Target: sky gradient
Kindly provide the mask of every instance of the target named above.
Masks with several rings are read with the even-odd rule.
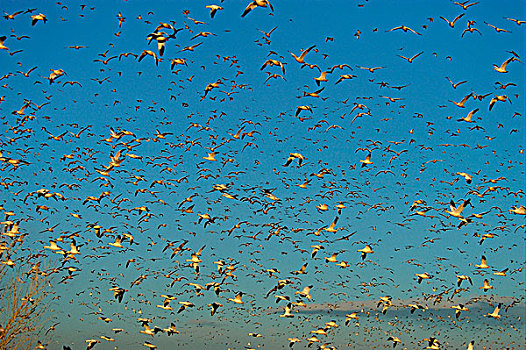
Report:
[[[30,268],[43,259],[53,287],[47,298],[50,319],[37,338],[49,349],[86,349],[88,339],[99,340],[94,349],[146,349],[145,341],[165,350],[190,345],[202,349],[289,348],[289,337],[301,339],[292,348],[319,347],[392,349],[391,336],[401,340],[397,347],[411,349],[439,346],[423,339],[435,337],[442,348],[463,349],[474,339],[476,349],[524,348],[525,175],[524,34],[524,1],[488,1],[456,3],[449,1],[273,1],[268,5],[233,0],[212,3],[221,7],[211,18],[210,1],[94,1],[87,4],[5,1],[0,6],[4,50],[0,50],[1,76],[0,205],[25,239],[20,251],[0,255],[16,264],[7,274]],[[152,336],[139,331],[169,328],[172,322],[180,334],[161,331]],[[451,306],[461,304],[469,308],[457,319]],[[501,303],[500,319],[486,316]],[[360,319],[345,324],[346,316],[354,311]],[[194,305],[178,313],[180,302],[190,302]],[[111,289],[125,290],[121,303]],[[213,316],[210,311],[213,302],[223,304]],[[47,21],[31,20],[41,12]],[[288,307],[294,317],[281,317]],[[150,318],[145,328],[137,319]],[[470,276],[465,280],[458,286],[458,276]],[[168,294],[173,299],[160,309]],[[410,313],[413,304],[424,307]],[[162,56],[157,43],[165,43]],[[326,326],[333,319],[339,327]]]

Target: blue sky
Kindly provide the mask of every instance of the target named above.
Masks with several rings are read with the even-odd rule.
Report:
[[[466,339],[454,331],[448,339],[439,336],[457,327],[450,304],[481,298],[482,311],[471,311],[461,323],[464,330],[478,339],[476,345],[505,346],[503,340],[483,339],[478,328],[494,324],[494,335],[513,324],[518,328],[508,339],[524,339],[524,324],[516,321],[512,307],[499,322],[482,316],[500,300],[522,299],[524,292],[524,215],[510,213],[511,208],[524,206],[524,27],[506,18],[525,20],[523,1],[482,1],[465,9],[449,1],[273,2],[274,11],[260,6],[240,17],[249,2],[225,1],[212,19],[206,2],[93,2],[86,5],[5,1],[0,9],[9,15],[30,6],[35,12],[18,14],[13,20],[1,19],[6,50],[1,50],[2,76],[2,156],[27,161],[30,165],[2,165],[0,206],[14,212],[31,252],[43,252],[60,272],[53,274],[52,318],[60,325],[41,339],[53,350],[69,344],[82,349],[85,339],[99,339],[98,349],[140,347],[146,339],[160,348],[193,343],[201,334],[214,335],[203,348],[242,348],[249,342],[271,348],[287,347],[287,336],[303,339],[294,348],[306,347],[310,331],[337,317],[340,328],[321,339],[342,348],[350,342],[358,346],[391,347],[388,336],[397,334],[409,349],[425,337],[434,336],[456,348],[464,345]],[[350,340],[341,315],[311,317],[298,305],[295,319],[277,317],[287,303],[276,304],[266,293],[284,278],[295,282],[277,291],[294,301],[302,298],[295,293],[312,284],[313,303],[326,307],[353,301],[363,302],[369,312]],[[373,302],[386,295],[392,296],[395,310],[404,310],[411,299],[433,307],[431,295],[451,296],[456,287],[456,274],[470,275],[474,282],[430,315],[453,317],[444,323],[434,316],[429,334],[421,334],[422,316],[403,315],[406,329],[391,326]],[[159,23],[171,23],[178,32],[166,42],[164,54],[157,66],[150,55],[140,61],[132,56],[149,49],[159,55],[156,42],[146,40]],[[234,267],[236,278],[227,277],[218,298],[211,290],[198,297],[187,283],[221,282],[215,261],[221,260]],[[182,334],[149,336],[139,333],[138,317],[152,318],[151,326],[167,327],[173,321]],[[43,246],[54,240],[67,252],[73,235],[81,253],[67,261]],[[471,202],[460,215],[473,221],[458,229],[460,221],[447,213],[451,199],[458,205],[469,198]],[[157,308],[164,294],[174,295],[173,312]],[[34,192],[42,188],[63,195],[65,201],[41,197]],[[136,244],[123,240],[124,250],[108,245],[124,234],[132,235]],[[187,261],[202,247],[198,276]],[[128,288],[122,303],[115,302],[110,287]],[[105,173],[100,173],[119,151],[124,162]],[[296,62],[293,56],[314,45],[304,59],[312,68]],[[322,259],[334,254],[350,266],[343,268]],[[192,301],[196,306],[177,315],[179,301]],[[72,279],[60,283],[70,265],[80,269]],[[362,261],[358,250],[369,244],[375,252]],[[242,307],[226,301],[240,292],[245,293]],[[208,304],[216,301],[225,306],[210,317]],[[319,87],[313,80],[336,65],[345,65],[328,73]],[[48,21],[31,25],[31,15],[44,13]],[[59,68],[66,73],[49,84],[49,73]],[[419,199],[426,202],[416,208],[427,216],[417,216],[410,206]],[[214,219],[206,227],[197,215],[207,213]],[[433,277],[418,284],[415,274],[426,272]],[[495,288],[485,293],[479,288],[487,278]],[[512,57],[505,74],[493,70]],[[257,331],[266,335],[262,342],[245,334]],[[90,224],[109,230],[97,238]],[[307,275],[290,274],[308,262]],[[185,239],[188,250],[170,255]],[[268,59],[278,60],[285,68],[270,65],[262,67]],[[336,233],[324,231],[337,216]],[[489,270],[475,268],[486,255]],[[297,156],[285,167],[290,153],[298,153],[305,159],[300,162]],[[489,108],[492,97],[505,95],[505,99]],[[203,97],[208,83],[222,82]],[[21,117],[15,114],[27,101],[31,101]],[[169,67],[172,59],[184,59],[186,63]],[[471,122],[457,121],[475,110]],[[452,29],[441,16],[451,21],[462,13]],[[15,256],[21,264],[27,257],[23,250]],[[324,246],[312,259],[312,245]],[[372,164],[362,167],[362,162],[370,152]],[[454,105],[469,94],[463,109]],[[101,335],[114,336],[115,342],[100,340]],[[492,274],[508,268],[506,278]],[[97,318],[102,315],[114,319],[108,324]],[[469,23],[480,32],[464,32]],[[339,202],[347,207],[339,214],[335,207]],[[202,159],[215,150],[215,161]],[[497,234],[479,244],[483,234]],[[124,328],[126,333],[113,334],[112,328]],[[458,172],[473,176],[469,184]],[[323,88],[318,97],[304,96]],[[312,108],[296,114],[299,105]],[[381,335],[368,333],[372,324]],[[201,43],[193,52],[182,49]],[[140,284],[131,285],[140,276],[146,276]],[[193,204],[193,213],[181,212]],[[266,269],[280,270],[271,277]],[[353,76],[335,84],[342,75]],[[160,30],[166,38],[172,29]],[[400,30],[403,25],[418,33]],[[111,133],[127,132],[111,139]],[[222,183],[226,190],[212,189]],[[327,211],[315,208],[326,203]]]

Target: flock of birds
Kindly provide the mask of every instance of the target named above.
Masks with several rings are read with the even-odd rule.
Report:
[[[457,56],[427,47],[411,52],[385,52],[369,67],[356,52],[351,60],[335,60],[341,41],[374,41],[372,34],[423,45],[427,32],[436,29],[467,43],[476,39],[491,43],[513,34],[523,40],[525,20],[503,17],[500,28],[474,13],[480,2],[443,2],[460,14],[450,21],[445,15],[420,19],[421,23],[351,31],[343,24],[347,38],[326,33],[302,49],[285,31],[286,26],[302,26],[292,21],[276,23],[280,7],[267,0],[254,0],[245,6],[229,1],[178,11],[177,18],[157,10],[133,15],[131,7],[111,13],[109,43],[62,42],[71,21],[99,21],[98,6],[56,3],[52,16],[39,9],[4,10],[3,22],[0,49],[4,70],[1,80],[0,209],[3,213],[0,259],[5,268],[2,284],[17,270],[46,277],[52,287],[47,290],[48,319],[34,336],[33,349],[173,348],[177,345],[219,349],[292,348],[518,349],[524,347],[524,233],[525,229],[524,154],[524,42],[496,54],[502,61],[487,65],[485,60],[456,69]],[[433,97],[423,90],[430,82],[410,73],[413,67],[442,73],[441,81],[433,82]],[[492,79],[490,86],[460,79],[471,69]],[[32,47],[36,35],[46,38],[46,51],[39,55],[42,43]],[[225,29],[213,24],[237,10]],[[402,65],[408,74],[398,74],[386,61]],[[7,335],[6,319],[0,319],[0,338]],[[360,12],[375,4],[366,2],[352,8]],[[269,26],[267,30],[252,28],[252,21]],[[141,49],[130,50],[123,42],[131,42]],[[246,39],[249,29],[258,37]],[[45,57],[50,54],[55,63],[51,66]]]

